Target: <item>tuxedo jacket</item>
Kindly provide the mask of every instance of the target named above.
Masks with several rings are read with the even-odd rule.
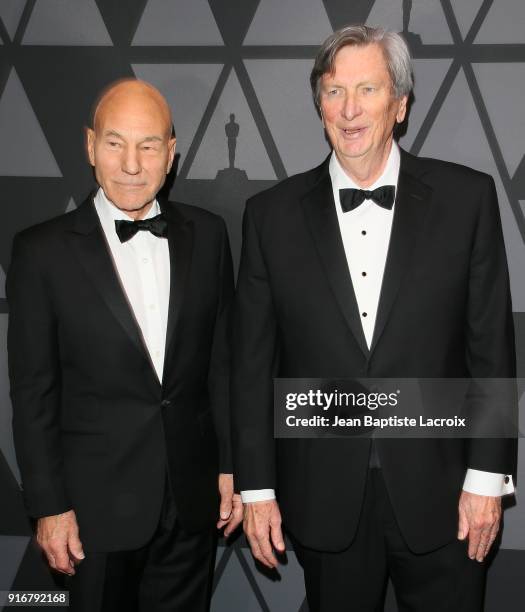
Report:
[[[321,166],[290,178],[249,200],[245,209],[243,246],[234,311],[232,389],[234,468],[240,490],[275,488],[286,528],[305,546],[324,551],[340,551],[350,545],[357,527],[369,463],[370,439],[273,439],[273,377],[306,378],[421,378],[515,377],[515,350],[507,265],[494,181],[487,175],[453,163],[415,157],[402,151],[392,229],[371,348],[367,348],[337,219],[327,159]],[[517,452],[514,439],[384,439],[376,440],[382,470],[399,526],[413,552],[430,551],[456,538],[458,501],[467,468],[508,474],[513,472]]]
[[[170,292],[163,380],[160,384],[113,263],[91,196],[77,210],[21,232],[15,239],[7,284],[9,307],[8,349],[15,446],[23,483],[23,491],[28,513],[35,518],[75,510],[85,549],[105,551],[139,548],[147,542],[157,526],[167,478],[171,487],[179,520],[185,530],[196,531],[210,527],[218,517],[218,471],[231,472],[229,405],[229,309],[233,293],[232,263],[225,224],[218,216],[195,207],[178,203],[158,202],[168,222],[170,269]]]

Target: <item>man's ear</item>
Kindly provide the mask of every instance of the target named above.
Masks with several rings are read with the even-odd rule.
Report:
[[[166,173],[168,175],[170,171],[173,163],[176,149],[176,137],[171,137],[168,143],[169,153],[167,168]]]
[[[86,149],[90,165],[91,164],[94,168],[95,164],[95,155],[94,151],[95,137],[95,133],[93,129],[87,127],[85,128],[86,140]]]
[[[400,98],[400,100],[399,107],[396,116],[396,120],[398,123],[402,123],[405,118],[407,109],[408,97],[409,96],[405,95]]]

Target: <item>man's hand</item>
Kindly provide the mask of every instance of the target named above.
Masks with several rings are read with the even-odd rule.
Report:
[[[50,567],[60,572],[70,575],[75,575],[75,566],[85,557],[79,535],[78,525],[74,511],[71,510],[61,514],[39,518],[37,522],[37,541],[44,551],[49,563]]]
[[[469,541],[468,550],[468,556],[480,562],[486,557],[499,531],[501,516],[501,497],[484,496],[462,491],[459,503],[459,514],[458,539],[463,540],[468,536]]]
[[[228,537],[238,526],[242,520],[242,501],[240,495],[234,493],[233,474],[220,474],[218,485],[221,499],[220,504],[220,518],[217,524],[218,530],[227,525],[223,536]]]
[[[253,502],[245,504],[244,515],[244,531],[249,542],[253,556],[264,565],[269,568],[276,568],[278,563],[273,551],[272,547],[280,553],[285,552],[285,547],[284,540],[281,528],[281,514],[276,500]]]

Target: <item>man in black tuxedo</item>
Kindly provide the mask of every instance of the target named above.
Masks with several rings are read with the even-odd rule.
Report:
[[[170,109],[159,91],[143,81],[122,80],[105,91],[97,103],[92,128],[87,130],[87,150],[99,187],[77,210],[21,232],[15,239],[7,286],[10,311],[8,345],[15,443],[28,515],[37,519],[37,538],[53,568],[65,574],[73,610],[172,610],[193,612],[208,610],[216,540],[216,524],[230,532],[241,519],[240,501],[233,497],[229,425],[229,312],[233,289],[232,263],[225,224],[219,217],[196,207],[169,202],[157,195],[174,160],[175,144]]]
[[[515,359],[509,282],[495,186],[490,176],[456,164],[415,157],[399,149],[393,138],[394,125],[403,121],[413,80],[408,48],[399,34],[358,25],[338,30],[320,47],[311,76],[313,95],[333,152],[319,167],[290,178],[247,201],[243,244],[234,314],[232,390],[234,469],[245,507],[244,526],[255,558],[270,568],[278,564],[273,550],[284,551],[280,512],[304,571],[309,608],[313,611],[381,610],[387,576],[392,578],[401,611],[479,610],[482,605],[486,556],[499,530],[502,494],[511,492],[517,447],[512,439],[364,439],[274,439],[272,377],[345,379],[358,378],[514,378]]]

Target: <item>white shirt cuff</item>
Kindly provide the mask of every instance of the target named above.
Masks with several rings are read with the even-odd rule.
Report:
[[[466,474],[462,490],[479,495],[495,497],[514,493],[515,490],[512,477],[511,475],[507,475],[477,470],[468,468]]]
[[[261,489],[259,490],[253,490],[241,491],[241,498],[243,503],[248,503],[262,501],[269,501],[275,499],[275,493],[274,489]]]

